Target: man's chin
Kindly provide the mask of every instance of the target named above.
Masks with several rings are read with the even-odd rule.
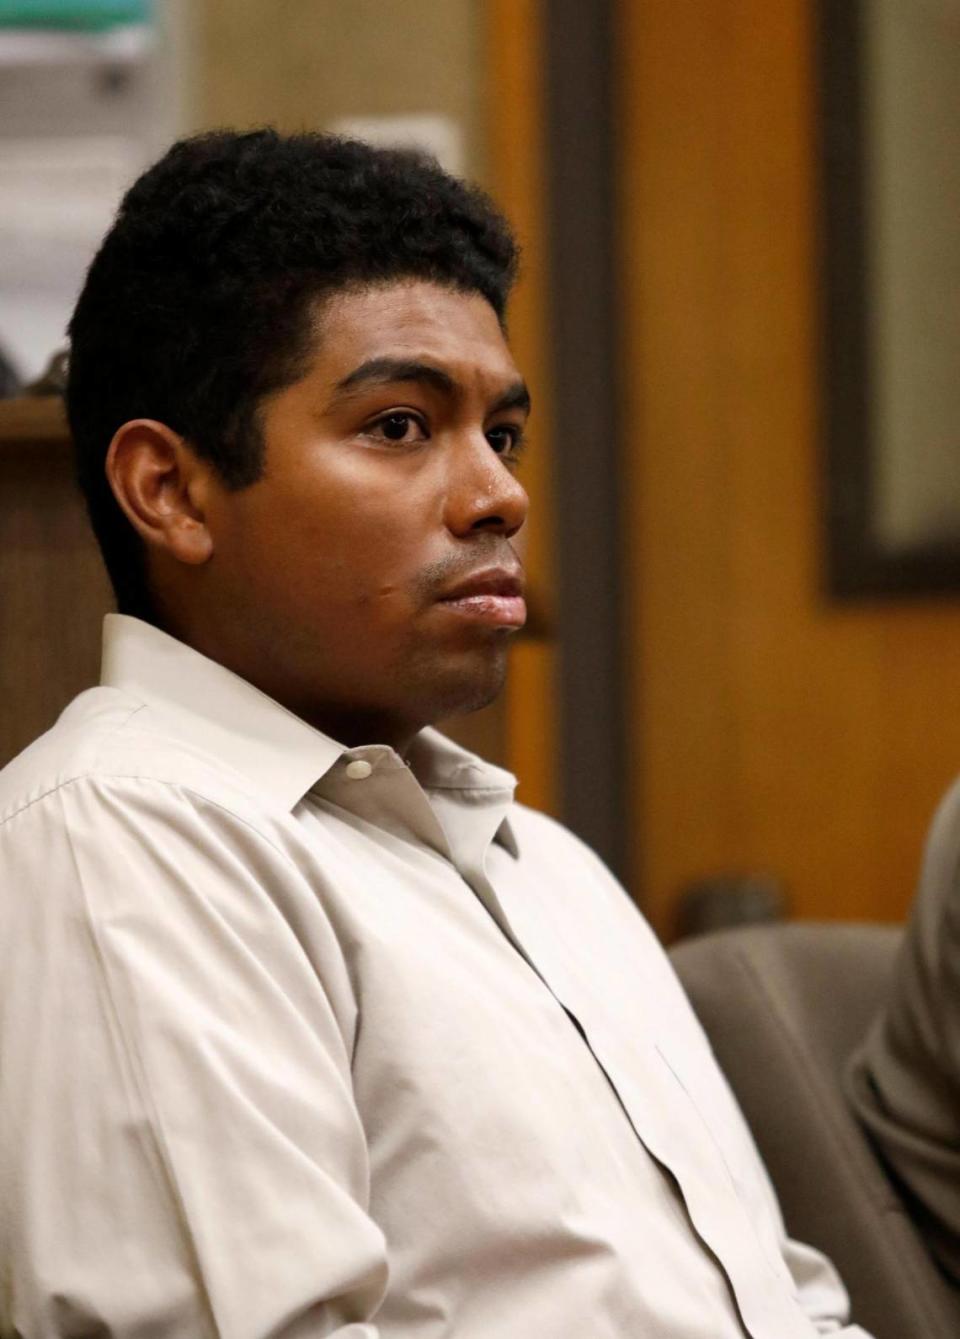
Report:
[[[485,656],[470,656],[468,663],[447,663],[432,683],[430,718],[429,723],[463,716],[480,710],[489,705],[498,697],[504,686],[507,670],[507,651],[505,645],[493,651],[487,647]]]

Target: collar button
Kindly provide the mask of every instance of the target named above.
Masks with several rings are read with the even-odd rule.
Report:
[[[370,763],[365,760],[359,759],[348,762],[346,766],[345,771],[348,778],[355,780],[366,779],[372,774],[373,769]]]

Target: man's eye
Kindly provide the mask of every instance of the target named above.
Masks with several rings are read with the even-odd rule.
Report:
[[[422,441],[427,439],[428,434],[424,422],[409,412],[394,412],[379,419],[367,430],[371,435],[397,443]]]
[[[486,435],[491,446],[497,454],[511,456],[519,454],[523,439],[523,432],[518,426],[511,424],[503,424],[488,430]]]

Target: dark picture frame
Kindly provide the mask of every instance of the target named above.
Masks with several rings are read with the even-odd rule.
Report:
[[[882,33],[883,43],[867,27],[893,12],[879,0],[819,0],[817,56],[820,112],[822,339],[821,370],[827,589],[839,599],[960,594],[960,339],[949,331],[957,370],[952,387],[938,384],[941,419],[955,424],[955,434],[931,435],[923,385],[910,386],[911,367],[917,366],[924,381],[921,342],[903,367],[904,335],[900,332],[885,344],[880,312],[895,312],[903,285],[912,283],[916,292],[924,277],[896,269],[896,256],[911,255],[904,243],[905,222],[888,187],[912,126],[897,127],[897,102],[879,85],[884,73],[876,68],[876,51],[885,49],[903,64],[896,43],[905,31]],[[896,23],[926,23],[928,29],[901,42],[909,57],[916,42],[930,42],[935,13],[926,0],[902,0]],[[952,137],[960,160],[960,107],[942,107],[943,118],[952,116],[957,125],[937,124],[938,110],[933,107],[918,139]],[[956,225],[956,256],[944,275],[960,302],[960,226]],[[885,226],[900,248],[889,265],[876,260]],[[941,345],[932,339],[936,312],[918,336],[943,364]],[[926,499],[897,495],[912,477],[926,489]],[[893,202],[894,223],[878,216],[877,199]],[[876,188],[877,162],[887,174],[887,195]],[[960,69],[960,30],[944,32],[944,41],[955,42]],[[878,123],[894,145],[877,144]],[[876,117],[876,105],[886,95],[884,116]],[[923,312],[921,300],[906,309]],[[918,249],[930,239],[917,237]],[[916,403],[922,411],[910,420]],[[931,199],[931,211],[943,202]]]

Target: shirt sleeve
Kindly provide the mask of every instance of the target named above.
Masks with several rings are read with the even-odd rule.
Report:
[[[355,1011],[334,935],[314,911],[309,938],[293,932],[298,901],[316,900],[289,857],[238,816],[184,790],[151,780],[85,778],[64,785],[8,819],[0,829],[0,1329],[38,1339],[87,1333],[123,1339],[230,1335],[232,1339],[377,1339],[373,1318],[386,1285],[386,1243],[368,1213],[369,1178],[365,1137],[352,1095],[349,1046]]]
[[[858,1114],[904,1186],[920,1206],[918,1217],[929,1245],[946,1271],[960,1283],[960,782],[945,797],[932,824],[927,842],[920,885],[896,967],[887,1004],[853,1063],[849,1077],[850,1094]]]
[[[849,1302],[845,1287],[831,1261],[816,1249],[787,1237],[784,1232],[782,1243],[783,1259],[793,1279],[801,1305],[819,1335],[833,1335],[840,1339],[872,1339],[860,1326],[846,1324],[849,1314]]]

